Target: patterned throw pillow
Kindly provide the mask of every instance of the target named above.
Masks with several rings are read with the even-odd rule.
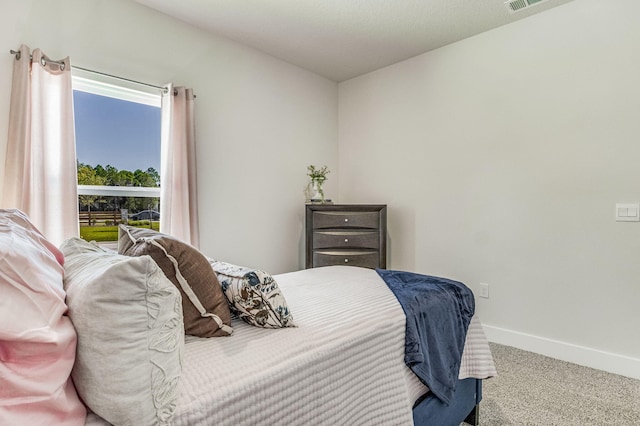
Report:
[[[217,275],[225,295],[228,299],[231,311],[248,323],[255,326],[266,328],[296,327],[285,299],[277,283],[272,276],[265,272],[214,260],[210,260],[213,269]]]
[[[221,290],[216,274],[211,270],[208,259],[196,248],[173,237],[153,230],[120,225],[119,232],[118,253],[129,256],[137,256],[150,255],[169,279],[181,291],[185,333],[201,337],[226,336],[232,334],[231,321],[231,315],[227,301]]]

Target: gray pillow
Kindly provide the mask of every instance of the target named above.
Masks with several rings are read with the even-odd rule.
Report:
[[[61,249],[65,257],[64,287],[66,291],[70,317],[78,335],[76,361],[72,371],[72,377],[79,395],[91,410],[112,424],[148,425],[153,424],[170,424],[176,406],[178,381],[181,373],[184,344],[184,334],[180,293],[149,256],[135,257],[123,256],[78,238],[72,238],[62,244]]]

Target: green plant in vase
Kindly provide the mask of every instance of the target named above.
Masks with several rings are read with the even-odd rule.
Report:
[[[309,195],[310,201],[319,201],[323,203],[325,202],[325,197],[323,189],[323,184],[327,178],[327,174],[331,172],[326,165],[320,168],[316,168],[313,164],[307,167],[308,171],[308,175],[311,179],[307,187],[306,191]]]

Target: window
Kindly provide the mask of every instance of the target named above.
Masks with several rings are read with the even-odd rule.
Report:
[[[83,239],[99,241],[117,241],[117,224],[128,223],[133,226],[150,227],[157,230],[159,226],[161,127],[161,94],[159,89],[152,88],[147,90],[141,85],[73,69],[73,88],[77,162],[78,166],[78,193],[80,234]]]

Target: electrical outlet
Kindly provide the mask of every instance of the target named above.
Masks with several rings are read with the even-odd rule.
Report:
[[[480,283],[479,288],[480,289],[479,296],[480,297],[488,299],[489,297],[489,284],[484,283]]]

